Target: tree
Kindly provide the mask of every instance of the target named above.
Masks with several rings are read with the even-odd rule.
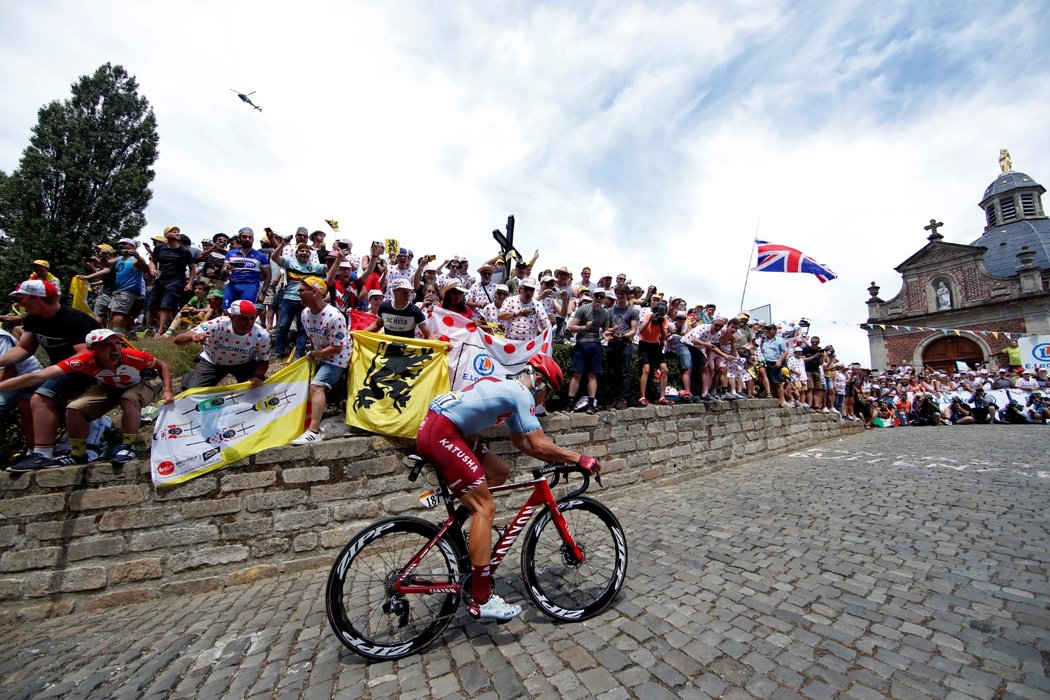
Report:
[[[114,242],[123,237],[135,238],[145,224],[144,211],[152,195],[149,185],[156,173],[151,169],[159,153],[156,120],[148,101],[137,93],[138,85],[123,67],[107,64],[72,85],[72,97],[61,103],[54,101],[40,109],[29,145],[24,151],[17,170],[0,178],[0,228],[4,253],[0,263],[0,290],[9,290],[29,275],[31,260],[43,258],[51,262],[51,270],[67,287],[71,276],[85,271],[80,261],[88,256],[95,245]]]

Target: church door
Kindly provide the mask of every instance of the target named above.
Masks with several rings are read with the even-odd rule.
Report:
[[[971,367],[986,360],[980,347],[973,341],[963,337],[950,336],[936,340],[926,347],[922,354],[923,365],[932,367],[937,370],[956,371],[956,360],[965,362]]]

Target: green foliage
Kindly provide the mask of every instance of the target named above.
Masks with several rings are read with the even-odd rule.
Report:
[[[174,344],[170,338],[145,338],[129,340],[139,350],[147,352],[168,365],[171,372],[176,393],[179,393],[179,379],[194,367],[194,358],[201,353],[201,346],[195,342],[180,346]]]
[[[72,96],[64,102],[54,101],[40,109],[29,145],[24,151],[17,170],[9,175],[0,174],[0,229],[4,236],[4,254],[0,264],[0,289],[10,289],[30,274],[29,261],[40,258],[51,261],[51,271],[67,286],[71,275],[85,271],[80,263],[98,243],[113,243],[121,237],[136,237],[145,224],[144,211],[152,195],[149,186],[155,174],[152,168],[158,154],[157,122],[147,99],[138,95],[136,81],[124,68],[107,63],[90,76],[83,76],[72,87]]]

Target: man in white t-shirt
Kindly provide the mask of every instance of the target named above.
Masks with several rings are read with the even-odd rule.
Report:
[[[490,331],[505,335],[506,331],[507,322],[499,320],[499,313],[503,304],[510,295],[508,286],[504,284],[498,284],[495,288],[495,296],[493,302],[487,305],[480,311],[480,315],[484,322],[488,324]]]
[[[409,284],[409,288],[412,288],[412,281],[415,275],[415,271],[411,268],[411,260],[408,250],[402,246],[396,258],[396,265],[388,268],[386,279],[386,286],[384,296],[384,301],[392,301],[394,298],[394,281],[400,279],[406,280]]]
[[[533,300],[537,285],[535,280],[530,277],[520,281],[517,295],[509,297],[503,304],[498,315],[499,320],[506,322],[506,338],[510,340],[533,340],[548,324],[545,315],[539,311],[536,304]]]
[[[349,365],[352,340],[347,327],[345,316],[334,307],[326,302],[328,285],[318,277],[311,276],[303,279],[299,292],[304,307],[300,319],[312,347],[306,356],[317,363],[317,370],[310,384],[310,424],[301,436],[292,441],[291,445],[307,445],[321,441],[320,424],[327,402],[328,393],[341,380]]]
[[[495,295],[496,285],[492,280],[495,267],[487,262],[477,269],[481,279],[476,283],[470,287],[466,297],[466,304],[472,308],[479,310],[483,309],[495,300]]]
[[[270,359],[270,336],[262,327],[256,324],[257,307],[249,300],[238,300],[230,304],[227,315],[207,321],[186,332],[176,336],[173,340],[177,346],[195,342],[203,345],[196,367],[184,376],[181,382],[183,390],[193,388],[217,386],[225,376],[232,374],[237,382],[250,381],[253,386],[259,386],[265,379]]]

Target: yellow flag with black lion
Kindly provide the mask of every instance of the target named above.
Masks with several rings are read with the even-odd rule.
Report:
[[[354,331],[346,410],[346,422],[350,425],[379,434],[409,438],[414,438],[433,398],[450,390],[448,363],[449,344],[442,341],[404,338],[362,331]]]

